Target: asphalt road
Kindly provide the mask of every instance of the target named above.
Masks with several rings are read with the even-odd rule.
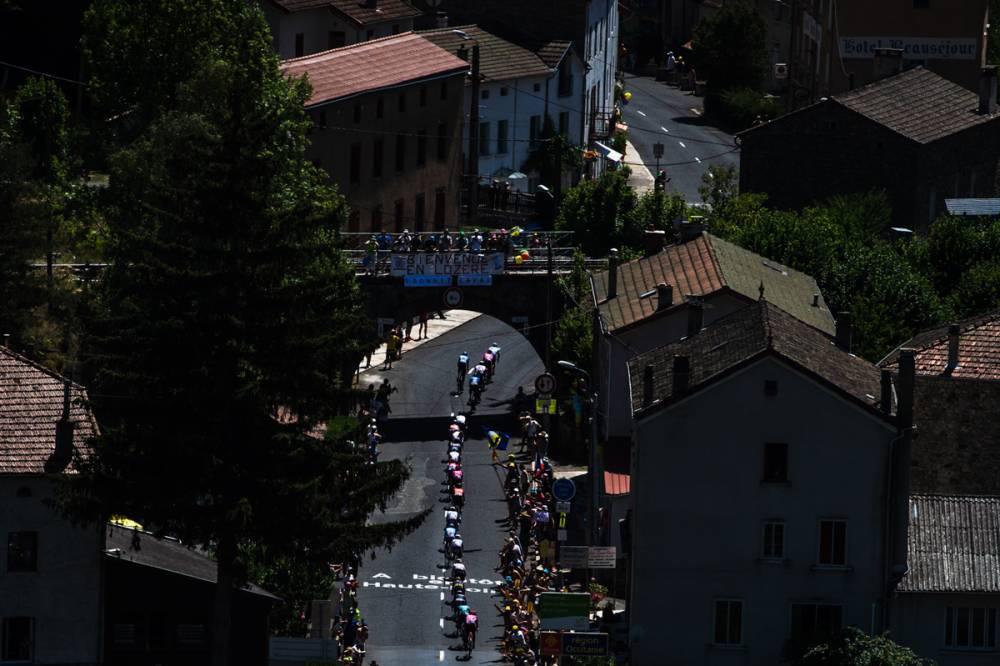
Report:
[[[506,515],[499,470],[491,465],[491,458],[482,431],[483,424],[509,432],[509,402],[520,384],[527,390],[544,366],[527,339],[501,322],[484,315],[422,345],[404,356],[389,372],[367,372],[362,378],[380,382],[384,375],[399,389],[390,402],[393,412],[386,429],[382,458],[409,458],[413,476],[383,514],[375,515],[374,522],[406,518],[431,506],[433,512],[420,529],[390,551],[378,551],[374,560],[366,559],[360,570],[359,604],[370,627],[368,658],[381,666],[434,664],[444,662],[479,664],[499,663],[498,641],[503,629],[488,592],[496,587],[499,578],[493,570],[504,534],[494,521]],[[456,358],[464,350],[476,358],[495,340],[502,348],[496,379],[489,386],[476,412],[469,417],[469,437],[463,453],[466,493],[466,504],[461,531],[465,542],[469,600],[480,616],[479,645],[467,663],[453,624],[448,621],[450,593],[433,580],[447,574],[441,548],[443,535],[445,438],[450,413],[466,409],[467,394],[460,399],[453,397]]]
[[[653,145],[658,142],[663,143],[665,152],[659,163],[671,180],[667,186],[668,191],[681,193],[689,203],[702,202],[698,190],[703,175],[710,165],[729,165],[739,168],[739,155],[732,136],[703,122],[694,109],[700,110],[701,99],[649,77],[640,77],[627,74],[624,88],[633,94],[632,100],[623,110],[623,119],[629,127],[629,138],[654,176],[656,172]]]

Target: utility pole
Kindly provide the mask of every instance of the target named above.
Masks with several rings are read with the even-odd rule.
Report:
[[[471,98],[469,122],[469,144],[468,167],[469,191],[469,224],[475,226],[478,222],[478,191],[479,169],[478,165],[479,151],[479,109],[480,87],[480,45],[476,42],[472,46],[471,87]]]

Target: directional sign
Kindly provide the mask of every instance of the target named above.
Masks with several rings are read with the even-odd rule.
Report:
[[[559,554],[559,562],[562,567],[573,569],[574,568],[588,568],[589,548],[586,546],[561,546]]]
[[[568,501],[556,501],[556,511],[560,513],[566,513],[570,512],[571,503]]]
[[[458,308],[462,303],[463,299],[463,295],[460,289],[453,287],[445,290],[443,298],[445,305],[451,308]],[[448,276],[449,282],[450,284],[450,276]]]
[[[536,378],[535,385],[536,390],[539,394],[548,395],[554,393],[557,387],[557,380],[551,373],[543,373]]]
[[[585,592],[579,593],[544,592],[539,594],[536,609],[542,629],[548,630],[561,629],[584,631],[590,628],[589,622],[590,594]]]
[[[491,274],[462,274],[458,276],[458,286],[491,286],[493,275]]]
[[[609,655],[609,637],[608,633],[588,632],[571,632],[541,631],[539,639],[539,650],[542,656],[560,657],[565,656],[587,656],[600,657]]]
[[[404,277],[404,287],[433,287],[450,286],[452,278],[448,275],[408,275]]]
[[[655,159],[659,159],[663,157],[664,151],[664,144],[658,142],[653,144],[653,153]]]
[[[616,569],[616,547],[612,546],[608,547],[601,547],[593,546],[589,548],[588,565],[591,568]]]
[[[535,410],[536,414],[543,414],[556,415],[558,406],[556,399],[536,399]]]
[[[554,481],[552,487],[552,494],[555,499],[563,501],[568,501],[572,500],[576,493],[575,483],[571,479],[565,478],[559,478]]]

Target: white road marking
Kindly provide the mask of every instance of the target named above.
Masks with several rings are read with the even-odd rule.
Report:
[[[695,157],[696,162],[700,164],[702,160],[701,161],[700,157]]]
[[[441,591],[440,596],[440,600],[443,601],[444,601],[445,596],[443,591],[442,593]]]
[[[443,630],[444,624],[444,620],[445,619],[441,618],[439,620],[439,625]]]
[[[442,661],[443,663],[445,656],[445,652],[446,651],[443,650],[439,651],[439,661]]]
[[[644,117],[646,117],[646,114],[640,110],[637,110],[637,113]]]
[[[686,148],[686,145],[681,141],[678,142],[682,148]]]
[[[690,110],[696,115],[700,116],[702,112],[695,108],[691,108]]]
[[[663,132],[668,133],[669,133],[669,130],[666,128],[662,126],[660,128]]]

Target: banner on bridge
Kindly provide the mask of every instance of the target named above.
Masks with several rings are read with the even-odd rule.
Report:
[[[391,254],[391,275],[401,277],[420,275],[490,275],[502,273],[504,269],[504,253],[498,252],[485,254],[466,252],[430,252],[426,253]]]

